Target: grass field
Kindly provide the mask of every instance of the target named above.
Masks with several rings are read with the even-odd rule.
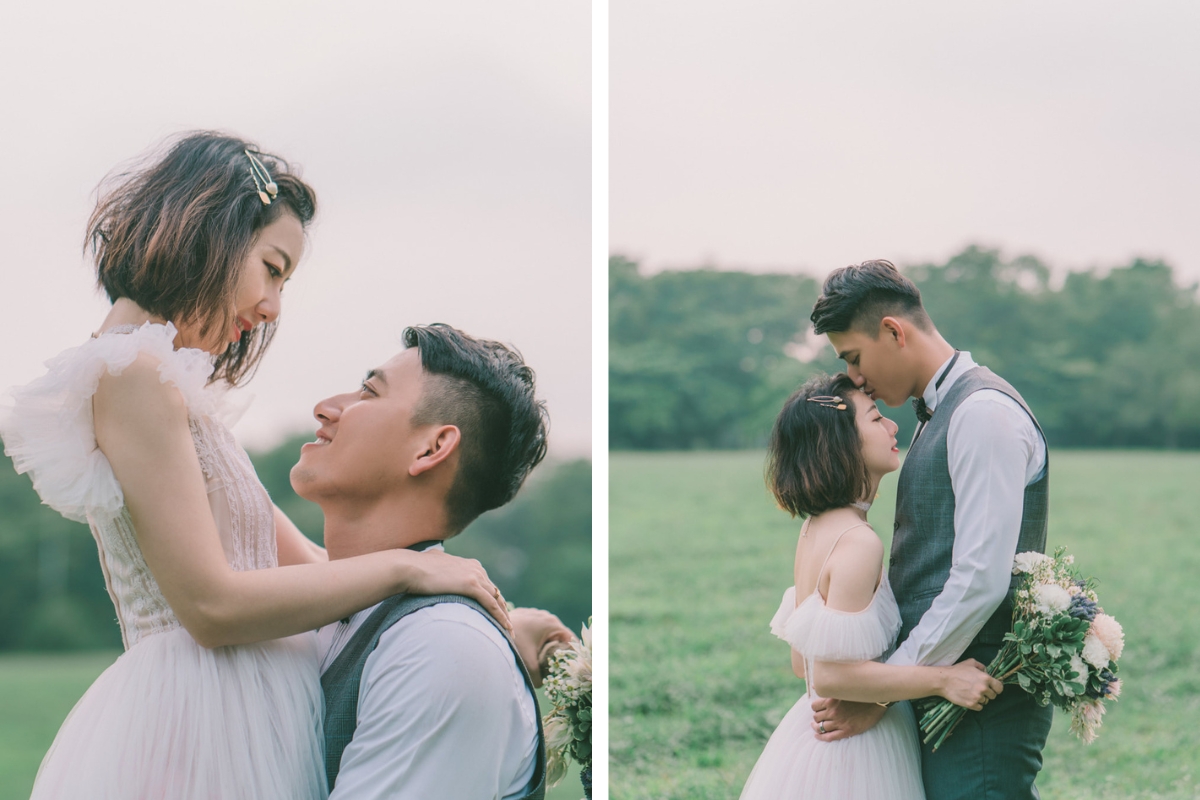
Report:
[[[610,470],[610,783],[612,800],[736,798],[769,734],[804,690],[790,670],[787,646],[770,635],[767,625],[790,578],[798,525],[775,507],[762,482],[763,455],[758,452],[717,453],[613,453]],[[1200,798],[1200,525],[1200,453],[1052,451],[1050,546],[1068,545],[1082,571],[1100,578],[1099,593],[1106,610],[1124,623],[1127,644],[1122,660],[1123,694],[1110,708],[1098,741],[1086,747],[1069,735],[1067,718],[1057,712],[1038,786],[1045,800],[1105,798]],[[869,518],[876,529],[890,537],[896,476],[888,476]]]
[[[0,800],[28,800],[38,766],[60,725],[74,704],[96,677],[116,659],[117,651],[68,655],[7,654],[0,656]],[[578,800],[583,794],[576,765],[572,765],[571,771],[558,786],[546,793],[547,800]],[[544,714],[550,707],[544,696],[538,698]]]

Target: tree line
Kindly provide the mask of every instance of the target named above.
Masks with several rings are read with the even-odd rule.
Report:
[[[41,503],[27,476],[17,475],[8,458],[0,455],[0,650],[68,650],[121,647],[121,639],[113,608],[106,591],[95,544],[87,526],[67,520]],[[591,464],[587,459],[539,466],[513,502],[483,516],[446,544],[448,552],[480,559],[507,599],[519,605],[542,607],[552,611],[577,632],[591,612]],[[312,540],[322,543],[323,517],[318,507],[294,495],[288,474],[298,458],[300,445],[312,436],[295,437],[268,452],[250,454],[259,476],[272,498]]]
[[[942,264],[922,263],[901,268],[920,287],[927,310],[947,340],[1010,381],[1034,409],[1052,447],[1200,448],[1200,302],[1196,285],[1180,286],[1167,263],[1139,259],[1107,271],[1071,272],[1058,281],[1049,266],[1030,255],[1007,259],[997,250],[971,246]],[[755,274],[704,269],[643,274],[636,262],[615,254],[610,260],[610,446],[620,449],[754,448],[763,445],[775,415],[787,395],[809,375],[843,368],[830,347],[811,336],[809,313],[820,291],[820,280],[800,274]],[[900,424],[905,442],[916,424],[910,407],[883,410]]]

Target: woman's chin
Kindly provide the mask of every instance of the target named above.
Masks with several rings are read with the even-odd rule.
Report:
[[[899,458],[897,457],[881,465],[876,469],[871,470],[873,479],[877,485],[879,480],[883,477],[898,470],[900,466]]]

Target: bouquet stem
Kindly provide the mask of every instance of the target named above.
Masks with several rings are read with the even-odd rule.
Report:
[[[923,741],[927,744],[933,741],[932,751],[935,753],[966,715],[968,709],[954,704],[947,700],[942,700],[922,716],[919,726],[925,735]],[[1008,683],[1012,677],[1026,665],[1020,656],[1015,644],[1007,641],[986,669],[987,673],[1004,683]]]

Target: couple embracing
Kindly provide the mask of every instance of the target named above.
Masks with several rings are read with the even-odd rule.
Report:
[[[797,545],[793,587],[786,591],[770,630],[791,645],[793,669],[808,688],[770,738],[741,795],[743,800],[809,797],[825,800],[922,800],[1032,798],[1053,711],[1014,686],[1007,689],[984,671],[1011,628],[1014,554],[1045,549],[1048,500],[1047,447],[1033,413],[1011,385],[946,342],[923,308],[918,288],[886,261],[872,261],[835,271],[826,281],[810,318],[848,366],[845,375],[813,377],[790,397],[777,418],[770,441],[766,478],[781,508],[805,519]],[[876,399],[896,407],[913,397],[919,424],[900,473],[890,558],[865,519],[882,477],[900,467],[895,424],[878,413]],[[973,710],[936,752],[921,743],[916,720],[925,699],[944,699]]]
[[[250,375],[270,342],[281,309],[283,284],[295,274],[316,205],[314,192],[281,160],[235,137],[201,132],[181,138],[165,155],[103,194],[89,224],[99,281],[113,308],[91,339],[49,361],[47,375],[18,390],[2,428],[6,450],[50,507],[91,527],[126,650],[93,684],[65,721],[38,772],[33,798],[410,798],[541,798],[546,758],[534,688],[548,653],[571,634],[547,612],[508,607],[478,562],[447,555],[440,545],[480,515],[509,501],[546,452],[545,406],[535,397],[533,372],[513,349],[440,325],[407,328],[402,353],[370,371],[361,386],[316,404],[317,440],[304,446],[290,477],[298,494],[322,506],[327,550],[311,543],[272,502],[222,418],[222,389]]]

